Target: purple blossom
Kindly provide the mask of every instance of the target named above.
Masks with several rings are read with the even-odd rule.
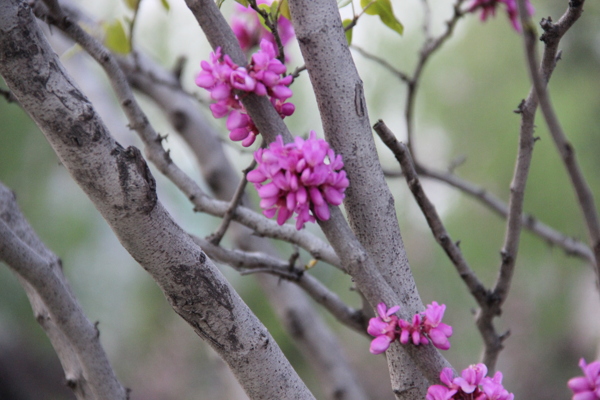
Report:
[[[287,99],[293,95],[288,86],[292,83],[292,76],[282,77],[286,70],[285,66],[275,57],[276,53],[272,44],[266,40],[262,40],[260,44],[260,50],[253,55],[251,63],[246,67],[241,67],[235,64],[228,55],[222,55],[220,47],[210,55],[209,61],[201,61],[202,71],[198,74],[195,81],[197,85],[209,91],[211,99],[217,102],[211,104],[210,108],[215,118],[227,117],[227,127],[230,132],[230,139],[236,141],[242,141],[242,146],[247,147],[253,144],[259,132],[240,101],[240,92],[253,93],[262,96],[267,95],[281,118],[292,115],[296,107],[291,103],[286,103]]]
[[[246,175],[249,182],[253,182],[261,198],[260,205],[265,215],[270,218],[277,214],[277,221],[280,226],[296,213],[296,228],[301,229],[306,222],[315,222],[315,217],[321,220],[328,220],[330,216],[329,205],[340,205],[345,195],[344,192],[349,183],[343,168],[343,163],[341,155],[336,155],[325,140],[316,138],[316,133],[312,130],[307,141],[297,136],[293,143],[284,144],[281,135],[265,149],[260,149],[255,152],[254,157],[258,164],[257,168]]]
[[[452,336],[452,327],[446,324],[441,322],[445,311],[446,305],[440,305],[435,301],[428,305],[424,313],[414,315],[411,322],[400,319],[399,326],[401,331],[399,340],[403,344],[408,344],[411,340],[414,345],[427,345],[431,339],[434,346],[442,350],[449,350],[450,344],[448,338]]]
[[[518,18],[518,8],[516,0],[473,0],[469,8],[469,12],[474,12],[480,9],[482,10],[480,18],[483,22],[490,16],[495,16],[496,8],[500,4],[504,4],[508,16],[514,29],[518,32],[523,31]],[[526,4],[527,10],[530,16],[534,14],[535,10],[529,0],[526,0]]]
[[[600,400],[600,361],[595,361],[589,364],[581,357],[579,364],[580,367],[584,373],[584,376],[576,377],[569,380],[568,385],[574,394],[571,400]]]
[[[440,380],[447,386],[439,385],[433,385],[428,388],[426,400],[448,400],[452,399],[457,400],[471,399],[482,400],[514,400],[514,395],[506,390],[502,385],[502,373],[497,371],[493,378],[486,377],[487,369],[486,365],[481,364],[472,365],[462,371],[461,376],[454,379],[452,369],[448,368],[444,368],[440,374]]]
[[[378,316],[370,319],[367,331],[370,335],[375,337],[371,343],[370,350],[371,354],[379,354],[385,352],[389,346],[397,337],[397,330],[398,318],[394,314],[399,310],[400,306],[395,306],[388,309],[384,303],[379,303],[377,307]]]
[[[440,305],[434,301],[433,303],[428,305],[426,310],[423,324],[424,326],[424,332],[429,336],[435,347],[436,347],[442,350],[448,350],[450,347],[450,343],[448,339],[453,333],[452,327],[446,324],[441,322],[446,308],[444,304]]]
[[[236,15],[232,18],[231,27],[243,51],[247,52],[252,48],[256,46],[264,39],[276,46],[276,42],[272,33],[266,29],[260,22],[258,14],[249,6],[245,7],[236,3]],[[295,35],[291,22],[281,14],[278,20],[278,31],[282,44],[285,46]],[[256,4],[271,4],[274,0],[258,0]]]

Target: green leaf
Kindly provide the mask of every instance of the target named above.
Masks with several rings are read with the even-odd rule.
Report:
[[[268,14],[272,13],[271,12],[271,9],[269,5],[265,4],[260,4],[259,3],[258,8],[264,11]],[[264,19],[262,15],[259,13],[257,13],[261,24],[267,31],[271,31],[270,30],[266,24]]]
[[[288,0],[282,0],[280,10],[280,14],[289,20],[291,20],[291,15],[289,7]]]
[[[169,0],[161,0],[161,3],[163,7],[167,12],[170,11],[170,5],[168,1]]]
[[[131,51],[130,47],[130,43],[127,36],[123,26],[120,20],[116,20],[111,23],[104,23],[103,27],[105,34],[104,44],[111,50],[117,53],[123,54],[127,54]]]
[[[225,0],[216,0],[216,4],[219,9],[220,9]]]
[[[140,0],[124,0],[126,6],[132,10],[136,10],[139,4]]]
[[[347,41],[348,45],[350,45],[352,41],[352,34],[353,28],[350,29],[346,30],[345,29],[345,34]],[[346,19],[342,21],[343,25],[344,29],[345,28],[350,25],[353,21],[353,19]]]
[[[276,0],[271,4],[270,9],[270,13],[272,20],[277,20],[278,15],[279,1]]]
[[[248,7],[249,4],[247,0],[234,0],[245,7]]]
[[[337,0],[337,4],[339,9],[340,9],[346,6],[352,2],[352,0]]]
[[[400,22],[395,16],[393,12],[392,5],[390,0],[361,0],[361,7],[365,8],[365,13],[371,15],[379,15],[381,21],[387,26],[401,35],[403,34],[403,26]]]

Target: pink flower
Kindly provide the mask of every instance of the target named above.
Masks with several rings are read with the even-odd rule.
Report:
[[[441,385],[433,385],[428,388],[426,400],[447,400],[452,399],[457,390],[452,389],[448,389],[448,388]]]
[[[259,51],[252,56],[252,62],[246,67],[237,66],[228,55],[222,55],[220,47],[210,55],[209,61],[201,61],[202,70],[197,76],[195,81],[197,85],[209,91],[211,98],[217,102],[209,106],[215,118],[227,117],[227,127],[230,132],[230,140],[241,141],[244,148],[252,145],[259,133],[258,129],[248,115],[240,100],[239,92],[254,93],[261,96],[267,95],[282,119],[293,114],[295,107],[292,103],[284,103],[293,94],[289,86],[292,80],[291,76],[282,77],[286,70],[285,66],[275,58],[275,49],[270,42],[263,40]]]
[[[480,18],[483,22],[490,16],[495,16],[496,7],[500,4],[504,4],[506,7],[506,11],[513,27],[517,32],[521,32],[522,30],[518,17],[518,8],[516,0],[473,0],[469,8],[470,13],[480,9],[482,10]],[[527,0],[526,4],[529,15],[534,15],[535,10],[531,3]]]
[[[378,316],[370,319],[367,331],[370,335],[375,337],[371,343],[370,350],[371,354],[379,354],[385,352],[389,346],[397,337],[397,328],[398,318],[393,314],[399,310],[400,306],[395,306],[388,309],[384,303],[379,303],[377,307]]]
[[[581,357],[579,364],[580,367],[584,373],[584,376],[572,378],[568,381],[568,385],[574,394],[571,400],[600,400],[600,361],[594,361],[588,365],[585,360]]]
[[[417,314],[413,316],[412,323],[404,320],[399,320],[399,326],[401,331],[400,336],[400,342],[405,345],[411,341],[415,345],[427,345],[430,339],[434,346],[442,350],[447,350],[451,347],[448,339],[452,334],[452,327],[446,324],[441,322],[445,311],[446,305],[439,305],[435,300],[432,304],[428,305],[426,311],[422,314]]]
[[[248,52],[252,47],[256,46],[264,39],[276,45],[275,39],[272,33],[266,29],[260,22],[258,15],[250,6],[246,7],[236,4],[236,16],[232,17],[231,27],[243,51]],[[278,31],[282,44],[285,46],[295,35],[291,22],[281,14],[278,20]],[[256,4],[271,4],[274,0],[258,0]]]
[[[463,392],[468,393],[473,393],[481,382],[487,373],[487,368],[484,364],[480,363],[476,365],[471,365],[466,369],[462,371],[461,376],[454,379],[453,384],[459,387]]]
[[[440,305],[434,301],[433,303],[427,306],[427,310],[425,312],[425,318],[423,323],[425,332],[429,337],[434,345],[436,347],[442,350],[448,350],[450,347],[450,343],[448,339],[453,333],[452,327],[446,324],[441,322],[446,309],[446,305]]]
[[[483,399],[492,400],[514,400],[514,395],[510,393],[501,385],[503,377],[502,374],[499,370],[492,378],[487,377],[482,380],[481,384],[483,392],[487,397]]]
[[[344,197],[344,192],[349,183],[343,168],[342,157],[334,153],[325,140],[316,138],[316,133],[312,130],[307,140],[297,137],[293,143],[284,144],[281,135],[265,149],[256,150],[254,157],[258,164],[257,168],[246,175],[249,182],[253,182],[261,198],[260,205],[266,216],[270,218],[277,214],[277,221],[280,226],[295,213],[297,214],[296,223],[296,228],[301,229],[306,222],[315,222],[315,217],[321,220],[328,220],[330,216],[329,205],[340,205]]]
[[[440,380],[447,386],[439,385],[433,385],[429,387],[427,394],[426,400],[451,400],[449,399],[462,400],[466,399],[473,400],[514,400],[514,395],[506,390],[502,385],[502,373],[497,371],[493,378],[485,377],[487,373],[487,367],[482,363],[475,365],[471,365],[467,369],[463,370],[460,377],[453,378],[453,373],[451,368],[444,368],[440,374]]]

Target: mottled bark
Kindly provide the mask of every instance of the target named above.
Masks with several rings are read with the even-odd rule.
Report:
[[[41,129],[66,168],[110,225],[122,244],[159,285],[176,312],[184,318],[202,338],[206,340],[229,365],[249,396],[254,399],[312,399],[313,397],[295,372],[265,328],[252,313],[206,255],[174,221],[158,200],[155,189],[155,182],[139,150],[133,147],[125,149],[115,142],[85,96],[68,77],[40,31],[27,3],[15,0],[9,0],[0,4],[0,73],[21,104]]]

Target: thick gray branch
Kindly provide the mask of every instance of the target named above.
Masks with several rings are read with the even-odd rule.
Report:
[[[202,338],[208,342],[229,365],[249,396],[254,399],[312,399],[313,397],[299,378],[267,331],[238,296],[211,261],[191,239],[172,219],[157,199],[154,180],[139,151],[134,148],[125,149],[113,140],[89,102],[68,77],[39,30],[27,3],[15,0],[3,1],[0,7],[0,72],[12,91],[44,133],[65,167],[90,198],[128,251],[151,275],[161,288],[176,312],[184,318]]]
[[[260,274],[258,279],[285,326],[317,373],[328,397],[332,399],[356,400],[365,399],[365,394],[347,362],[335,335],[330,330],[303,293],[296,285],[300,286],[316,301],[321,304],[337,318],[356,329],[362,329],[362,333],[366,333],[362,319],[316,279],[308,275],[293,283]],[[197,159],[204,177],[216,197],[223,200],[230,199],[235,190],[239,178],[224,152],[222,143],[217,134],[198,111],[197,105],[178,87],[175,77],[143,57],[137,57],[140,64],[137,68],[123,59],[121,64],[133,86],[147,95],[160,106],[177,131],[191,148]],[[274,254],[274,248],[266,240],[251,235],[251,231],[235,225],[230,228],[234,241],[240,248]],[[204,249],[210,254],[209,248]],[[327,250],[333,254],[333,249]]]
[[[46,332],[62,364],[67,384],[80,400],[127,399],[127,393],[124,387],[119,383],[100,343],[98,330],[85,316],[81,307],[74,296],[62,271],[60,260],[49,250],[45,247],[21,213],[16,203],[14,194],[0,183],[0,258],[15,272],[26,292],[37,320]]]

